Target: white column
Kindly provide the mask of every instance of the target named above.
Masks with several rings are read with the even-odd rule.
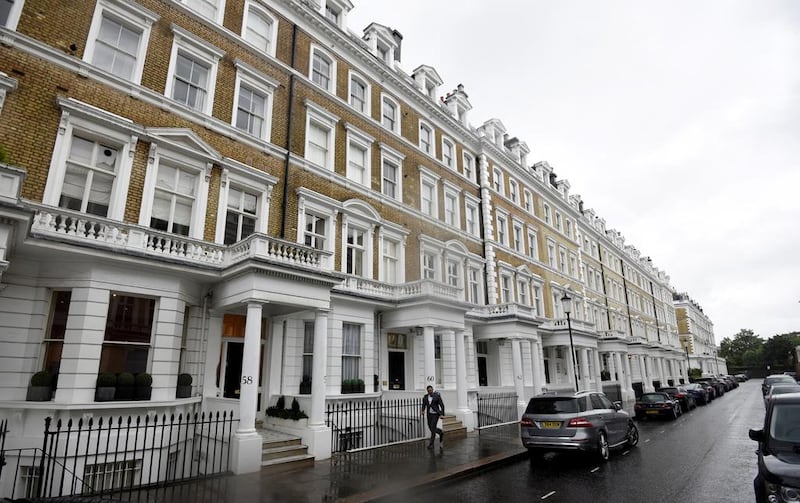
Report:
[[[536,349],[536,356],[539,363],[539,377],[541,386],[540,390],[543,391],[547,384],[546,374],[545,370],[544,349],[541,340],[534,342]]]
[[[601,375],[600,360],[599,350],[595,349],[591,351],[592,356],[594,359],[595,378],[596,390],[600,392],[603,392],[603,387]]]
[[[526,401],[524,395],[524,388],[522,364],[521,347],[519,339],[511,339],[512,347],[512,364],[513,368],[515,392],[516,392],[518,401],[517,401],[519,416],[523,412],[526,405]]]
[[[239,407],[240,423],[231,441],[231,457],[232,471],[236,474],[250,473],[259,471],[261,467],[261,458],[262,440],[255,428],[255,420],[257,400],[257,390],[259,379],[259,369],[261,333],[262,303],[251,302],[247,304],[247,309],[240,388]]]
[[[258,384],[260,379],[259,370],[261,331],[262,303],[248,303],[247,310],[244,346],[243,350],[239,405],[240,415],[240,420],[237,433],[255,433],[255,420],[257,401]]]
[[[610,378],[613,381],[618,380],[617,375],[617,366],[615,358],[617,353],[612,351],[609,355],[608,361]]]
[[[530,346],[531,362],[533,382],[533,394],[534,396],[542,392],[543,381],[541,376],[543,361],[542,363],[538,341],[529,341]]]
[[[457,403],[458,412],[465,415],[472,415],[468,405],[466,356],[464,336],[464,331],[455,331],[456,375]]]
[[[425,326],[423,329],[424,364],[424,388],[429,385],[433,386],[435,382],[435,351],[434,326]]]
[[[325,406],[327,375],[327,352],[328,312],[323,310],[318,310],[315,314],[313,354],[312,361],[313,373],[311,390],[312,394],[311,401],[311,414],[308,423],[309,428],[321,428],[325,426],[324,408]]]
[[[627,396],[629,400],[633,400],[635,397],[635,393],[632,387],[632,380],[631,359],[626,354],[626,358],[622,358],[625,371],[625,381]]]
[[[580,359],[582,380],[582,389],[588,390],[591,379],[590,378],[589,366],[590,348],[584,348],[578,351],[581,355]]]
[[[570,380],[569,385],[576,386],[577,374],[576,373],[577,370],[576,355],[572,350],[571,346],[567,346],[565,350],[569,353],[568,366],[569,364],[568,376]],[[579,392],[579,387],[574,390]],[[577,386],[579,386],[578,382]]]

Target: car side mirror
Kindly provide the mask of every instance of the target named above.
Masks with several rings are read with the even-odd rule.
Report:
[[[613,401],[614,409],[618,411],[622,409],[623,407],[622,402],[618,401],[615,401],[614,403]]]
[[[765,441],[764,440],[764,433],[763,429],[757,430],[753,429],[749,429],[749,438],[754,441],[761,442]]]

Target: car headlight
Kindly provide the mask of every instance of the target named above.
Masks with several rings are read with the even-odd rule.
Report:
[[[800,503],[800,489],[792,487],[771,483],[766,483],[767,495],[767,500],[771,503]]]

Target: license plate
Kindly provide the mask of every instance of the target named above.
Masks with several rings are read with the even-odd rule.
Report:
[[[649,414],[657,414],[660,412],[657,410],[647,410],[646,413]]]
[[[561,424],[560,422],[546,421],[542,422],[540,422],[540,428],[545,429],[555,429],[560,428]]]

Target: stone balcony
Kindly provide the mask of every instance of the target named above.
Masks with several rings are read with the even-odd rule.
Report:
[[[482,319],[493,319],[510,317],[532,319],[537,319],[536,313],[532,307],[514,303],[505,303],[492,305],[478,306],[472,309],[470,314]]]
[[[59,208],[47,207],[28,203],[35,210],[30,232],[31,236],[111,251],[150,257],[195,266],[223,269],[249,259],[260,259],[293,267],[327,272],[332,270],[332,253],[315,249],[296,243],[286,241],[260,234],[254,234],[235,244],[228,246],[163,232],[137,225],[120,222]]]
[[[584,332],[595,333],[595,324],[587,321],[571,318],[569,322],[573,331],[580,331]],[[557,318],[557,319],[549,320],[541,326],[543,329],[556,330],[568,330],[567,318]]]
[[[354,276],[349,276],[340,284],[336,286],[333,290],[351,293],[392,302],[398,302],[408,299],[423,297],[435,297],[453,301],[463,301],[463,289],[431,280],[422,280],[400,284],[392,284]]]

